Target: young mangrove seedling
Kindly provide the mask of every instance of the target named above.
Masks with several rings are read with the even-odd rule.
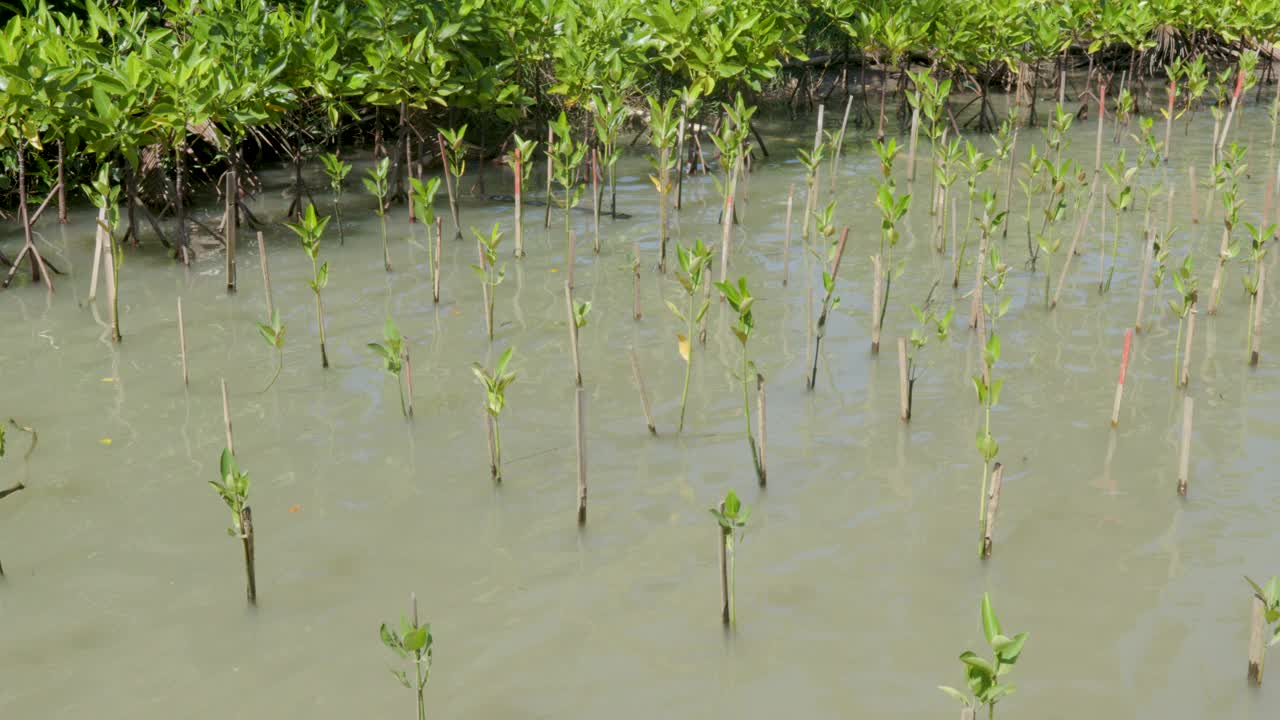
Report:
[[[1113,163],[1103,166],[1116,191],[1115,195],[1107,193],[1107,202],[1114,211],[1115,221],[1110,267],[1105,280],[1099,283],[1099,293],[1105,293],[1109,291],[1117,263],[1120,234],[1120,215],[1132,205],[1133,180],[1138,170],[1138,165],[1126,166],[1126,152],[1122,149]]]
[[[983,426],[976,435],[976,446],[984,462],[982,474],[979,515],[979,553],[983,553],[983,542],[986,536],[988,482],[991,474],[991,465],[999,450],[999,445],[991,433],[991,410],[998,402],[1004,380],[993,378],[993,369],[1000,357],[1001,351],[1000,337],[996,330],[998,322],[1008,311],[1011,298],[1001,298],[1007,275],[1007,266],[1003,265],[997,248],[992,247],[990,253],[990,273],[984,282],[993,290],[993,303],[984,308],[984,316],[989,319],[988,333],[982,352],[983,373],[972,377],[978,401],[984,412]]]
[[[981,610],[984,635],[993,655],[990,661],[968,650],[958,657],[964,665],[967,687],[972,696],[949,686],[939,686],[940,690],[959,701],[967,708],[971,708],[975,711],[985,705],[988,710],[988,718],[994,718],[994,709],[999,700],[1013,693],[1015,688],[1011,683],[1001,682],[1001,678],[1012,670],[1022,651],[1029,634],[1024,632],[1011,637],[1004,635],[987,593],[984,593]]]
[[[112,341],[118,343],[122,340],[119,316],[119,272],[124,260],[123,248],[114,238],[114,231],[118,224],[120,215],[118,201],[120,188],[111,184],[109,166],[103,165],[90,185],[81,186],[83,190],[95,207],[99,208],[98,231],[107,240],[111,264],[108,270],[111,277],[110,297],[111,309]]]
[[[271,388],[280,375],[282,368],[282,352],[285,335],[285,327],[280,318],[279,310],[274,308],[270,323],[257,323],[257,327],[264,340],[275,350],[277,359],[277,367],[269,383],[261,392],[265,392]]]
[[[1261,310],[1257,303],[1262,284],[1263,272],[1262,264],[1267,253],[1265,242],[1276,235],[1279,226],[1274,223],[1264,229],[1247,222],[1246,227],[1251,237],[1250,247],[1245,260],[1248,270],[1242,278],[1242,283],[1249,298],[1249,311],[1247,315],[1246,354],[1251,354],[1254,348],[1254,318]]]
[[[993,158],[979,151],[973,143],[966,140],[965,145],[965,155],[960,163],[965,175],[967,190],[967,206],[965,228],[960,240],[960,244],[953,270],[952,287],[957,289],[961,270],[963,266],[973,219],[973,208],[975,199],[979,197],[978,184],[981,177],[991,166]],[[1002,142],[997,138],[996,143]]]
[[[599,162],[611,191],[610,216],[616,219],[616,165],[621,153],[618,143],[618,139],[631,112],[615,91],[609,90],[602,94],[593,95],[592,100],[593,111],[592,116],[599,153]],[[597,201],[604,195],[602,186]],[[532,157],[531,152],[525,157]]]
[[[922,306],[910,305],[911,310],[917,322],[917,326],[912,329],[909,339],[910,351],[907,356],[906,420],[911,417],[914,385],[921,373],[922,362],[919,355],[928,342],[931,335],[936,336],[939,342],[947,342],[955,310],[953,306],[940,316],[932,303],[932,290]]]
[[[480,264],[470,266],[481,281],[486,327],[489,340],[492,341],[494,336],[494,320],[493,316],[496,288],[505,278],[505,267],[498,267],[498,249],[504,234],[499,230],[499,224],[495,223],[487,237],[472,226],[472,231],[477,241]]]
[[[875,203],[881,214],[881,233],[880,252],[872,258],[875,275],[873,288],[872,319],[872,353],[878,353],[881,329],[888,306],[892,279],[895,273],[893,251],[901,236],[896,224],[908,213],[912,196],[909,192],[897,197],[895,182],[892,177],[893,163],[899,151],[896,139],[891,139],[886,142],[875,141],[873,145],[880,159],[882,179],[876,183],[877,191]]]
[[[248,504],[250,483],[248,473],[241,472],[232,451],[228,448],[222,450],[219,466],[219,475],[222,481],[208,481],[230,510],[232,517],[232,525],[227,530],[228,535],[242,539],[247,577],[247,592],[249,604],[256,604],[256,582],[254,564],[254,539],[251,510]]]
[[[340,212],[343,183],[353,167],[350,163],[343,162],[336,153],[323,153],[321,157],[326,174],[330,181],[333,198],[334,219],[339,233],[340,245],[345,245],[344,231]]]
[[[486,391],[486,422],[491,460],[491,476],[496,482],[501,482],[501,447],[499,423],[499,416],[505,406],[505,390],[516,380],[516,373],[507,371],[515,347],[509,347],[500,357],[492,372],[486,370],[478,363],[473,364],[473,372]]]
[[[736,548],[744,536],[750,515],[750,508],[742,504],[735,492],[730,490],[718,506],[709,510],[720,526],[722,542],[720,552],[721,585],[722,593],[722,619],[725,624],[732,625],[736,623],[736,602],[735,597],[736,575],[735,569],[736,559]]]
[[[666,273],[666,252],[669,235],[669,195],[673,187],[671,172],[679,158],[672,158],[672,150],[676,143],[679,132],[679,124],[676,112],[677,97],[672,96],[665,104],[652,97],[648,97],[649,109],[649,124],[650,140],[657,154],[646,156],[654,171],[648,176],[658,192],[659,218],[659,272]]]
[[[758,480],[762,487],[766,482],[765,473],[760,454],[752,429],[751,421],[749,388],[756,375],[754,364],[749,361],[747,345],[754,329],[753,308],[755,298],[750,293],[745,276],[739,278],[738,283],[718,282],[716,286],[725,297],[733,311],[737,314],[737,319],[732,329],[742,348],[741,376],[743,391],[743,409],[746,427],[746,435]]]
[[[1215,187],[1220,193],[1224,211],[1223,228],[1218,257],[1218,261],[1212,281],[1208,311],[1210,315],[1216,314],[1217,306],[1220,301],[1227,263],[1239,253],[1239,242],[1232,242],[1232,232],[1239,219],[1239,213],[1245,203],[1239,197],[1239,179],[1246,171],[1248,166],[1244,162],[1245,148],[1233,143],[1224,153],[1220,153],[1222,159],[1214,167]]]
[[[824,296],[821,311],[815,327],[814,338],[814,346],[811,371],[807,384],[808,389],[813,390],[816,385],[816,376],[820,353],[820,345],[826,331],[826,324],[829,312],[833,310],[839,306],[840,299],[835,293],[835,284],[849,232],[848,225],[842,231],[839,239],[836,243],[829,245],[824,261],[829,264],[829,270],[824,267],[822,274]]]
[[[1182,350],[1182,337],[1189,316],[1194,310],[1198,300],[1197,278],[1194,274],[1194,263],[1192,254],[1188,252],[1177,271],[1172,274],[1172,282],[1179,296],[1178,301],[1169,301],[1169,306],[1179,319],[1179,325],[1175,345],[1174,371],[1175,385],[1181,385],[1181,375],[1180,354]]]
[[[725,114],[719,133],[711,135],[720,156],[719,162],[724,179],[713,177],[713,181],[722,197],[721,217],[722,231],[722,243],[720,261],[720,282],[726,282],[730,249],[731,227],[735,223],[736,213],[735,206],[738,177],[741,173],[749,132],[750,119],[756,110],[755,106],[746,107],[740,93],[735,105],[723,104]]]
[[[580,167],[584,160],[587,149],[586,143],[574,141],[572,129],[563,111],[551,123],[555,136],[555,142],[547,149],[554,171],[555,181],[561,186],[562,196],[555,201],[565,210],[565,236],[566,248],[565,265],[567,274],[574,262],[572,242],[570,237],[572,209],[578,204],[586,187],[577,182]]]
[[[381,238],[384,250],[384,265],[387,272],[392,271],[386,225],[387,196],[389,191],[388,177],[390,162],[390,158],[384,157],[369,170],[368,176],[363,179],[364,186],[377,200],[375,212],[379,218]]]
[[[1280,577],[1272,577],[1265,586],[1261,586],[1246,576],[1246,580],[1252,588],[1254,595],[1254,616],[1252,620],[1248,677],[1254,685],[1261,685],[1266,648],[1280,643]],[[1266,642],[1267,626],[1273,626],[1270,640]]]
[[[460,223],[460,214],[458,196],[461,191],[461,179],[465,172],[466,166],[464,145],[467,127],[465,124],[455,130],[441,129],[438,133],[437,140],[445,168],[444,177],[452,216],[455,226],[455,239],[463,239]]]
[[[666,301],[667,308],[685,324],[685,334],[677,334],[677,344],[678,350],[686,365],[681,401],[678,432],[682,432],[690,383],[693,351],[692,340],[695,327],[701,321],[709,306],[709,300],[702,299],[701,306],[697,305],[703,284],[709,272],[712,254],[703,241],[699,238],[691,249],[681,245],[677,245],[677,257],[679,268],[677,278],[688,297],[687,311],[682,311],[674,302]]]
[[[406,405],[402,377],[404,354],[404,345],[402,336],[393,319],[389,315],[384,322],[383,335],[384,343],[368,343],[368,348],[382,360],[383,369],[396,379],[402,413],[406,417],[410,416],[411,412]]]
[[[314,204],[309,203],[299,223],[285,223],[298,237],[304,250],[311,262],[312,270],[312,278],[307,282],[314,294],[323,369],[329,367],[325,341],[325,327],[321,292],[328,282],[329,267],[327,261],[317,265],[321,237],[330,218],[317,216]]]
[[[513,171],[514,197],[514,220],[515,256],[519,258],[525,255],[523,239],[523,188],[530,178],[533,167],[533,159],[538,143],[534,140],[525,140],[516,133],[513,137],[513,148],[506,158]]]
[[[816,186],[818,181],[818,175],[826,150],[825,144],[820,139],[815,145],[812,152],[802,149],[797,151],[799,159],[806,171],[806,196],[805,205],[802,217],[802,240],[807,248],[810,237],[810,217],[818,211]]]
[[[441,259],[434,256],[435,243],[432,242],[432,230],[436,225],[436,217],[434,207],[435,196],[438,192],[441,182],[439,177],[432,177],[425,183],[415,177],[410,177],[411,194],[417,217],[426,228],[428,265],[429,275],[434,278],[435,274],[435,269]],[[410,227],[410,240],[412,243],[413,231]]]
[[[379,633],[382,643],[404,661],[412,663],[414,674],[412,682],[405,671],[392,668],[391,672],[403,686],[416,692],[418,716],[418,720],[425,720],[424,688],[428,680],[432,658],[433,642],[430,623],[419,624],[418,619],[416,596],[411,598],[412,614],[411,620],[401,616],[399,631],[384,623],[380,626]]]

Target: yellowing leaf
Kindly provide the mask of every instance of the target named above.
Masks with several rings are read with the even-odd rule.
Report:
[[[107,383],[111,383],[116,382],[116,378],[112,377],[103,377],[102,379],[101,377],[101,382]]]
[[[678,349],[679,353],[687,364],[690,360],[690,344],[688,339],[683,335],[677,335]]]
[[[100,440],[101,445],[108,446],[112,444],[112,439],[108,437],[105,437]]]
[[[553,267],[549,269],[549,272],[554,273],[558,273],[560,269]]]

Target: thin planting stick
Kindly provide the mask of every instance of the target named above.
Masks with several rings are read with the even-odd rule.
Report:
[[[1183,417],[1178,477],[1178,494],[1183,497],[1187,497],[1187,489],[1189,478],[1190,449],[1193,413],[1193,400],[1189,395],[1184,397],[1183,410]]]
[[[912,110],[910,129],[910,135],[907,170],[907,183],[913,183],[915,179],[916,167],[916,158],[918,137],[919,121],[919,106],[914,106]]]
[[[515,226],[514,230],[515,246],[515,257],[524,257],[523,228],[522,188],[523,166],[523,160],[521,150],[517,147],[514,151],[515,174],[514,178]]]
[[[1068,274],[1072,260],[1089,219],[1096,200],[1096,189],[1098,180],[1095,174],[1084,215],[1081,218],[1073,234],[1071,244],[1065,258],[1060,273],[1057,286],[1050,304],[1051,309],[1056,308]]]
[[[594,253],[598,255],[600,251],[600,196],[598,188],[600,177],[598,151],[593,148],[591,158],[591,170],[593,205],[593,230],[594,234],[593,245]]]
[[[1256,687],[1262,685],[1262,680],[1266,646],[1265,639],[1265,606],[1261,599],[1254,595],[1251,599],[1251,620],[1247,679],[1250,684]]]
[[[992,554],[994,530],[1002,485],[1003,465],[997,462],[992,469],[990,487],[988,493],[984,531],[982,554],[983,558],[990,558]]]
[[[648,395],[635,350],[633,347],[630,351],[631,365],[638,389],[647,426],[650,433],[656,435],[657,433]]]
[[[1144,228],[1143,235],[1143,267],[1140,281],[1134,330],[1140,333],[1142,329],[1142,322],[1146,297],[1147,281],[1150,274],[1150,268],[1154,253],[1154,242]]]
[[[240,517],[247,578],[247,598],[250,605],[256,606],[256,577],[254,539],[254,532],[251,508],[245,505],[241,510]]]
[[[1122,356],[1111,418],[1111,426],[1115,428],[1118,424],[1124,384],[1129,361],[1134,330],[1128,329],[1125,334]]]
[[[1266,270],[1266,263],[1262,261],[1259,265],[1257,289],[1253,322],[1252,343],[1250,365],[1255,367],[1259,364],[1262,333],[1263,305]]]
[[[548,126],[547,155],[546,190],[546,198],[544,222],[544,227],[550,229],[550,222],[552,198],[553,162],[551,154],[551,150],[554,144],[554,128]]]
[[[235,169],[231,168],[226,175],[226,212],[224,224],[224,230],[226,249],[225,269],[227,288],[228,292],[235,292],[237,283],[236,264],[238,209],[238,186]]]
[[[900,419],[907,423],[910,419],[909,384],[907,349],[907,338],[898,337],[898,366]]]
[[[188,372],[185,333],[182,306],[182,299],[179,295],[177,299],[177,321],[179,333],[181,361],[182,377],[184,385],[188,385]]]
[[[762,374],[757,373],[757,393],[758,447],[759,483],[761,487],[765,486],[767,481],[766,458],[766,439],[767,435],[766,414],[766,400],[765,379]]]
[[[267,319],[273,318],[274,312],[267,253],[262,232],[258,231],[256,235],[260,265],[264,283],[264,291],[267,308]]]
[[[578,336],[578,328],[575,315],[572,285],[566,282],[564,287],[571,348],[574,372],[574,382],[576,387],[582,388],[582,377],[580,369],[580,362]]]
[[[105,209],[100,209],[98,215],[95,227],[95,245],[88,301],[92,301],[96,298],[97,286],[99,277],[104,244],[103,234],[106,221]]]
[[[791,238],[793,205],[795,190],[795,186],[793,182],[789,187],[785,220],[783,258],[782,262],[783,266],[783,275],[782,284],[784,288],[788,285],[789,277],[789,262]]]
[[[579,525],[585,524],[587,507],[587,464],[585,434],[586,419],[585,414],[585,390],[580,384],[575,388],[576,402],[576,413],[575,417],[577,462],[577,520]]]
[[[437,218],[435,228],[435,261],[433,265],[433,302],[438,303],[440,298],[440,283],[442,251],[442,230],[443,222],[442,218]]]
[[[460,188],[455,188],[455,179],[450,171],[449,164],[449,157],[446,151],[443,133],[437,132],[437,138],[442,164],[442,174],[445,180],[446,188],[450,205],[452,219],[455,223],[456,239],[462,239],[457,197]]]
[[[225,378],[221,378],[221,391],[224,420],[224,426],[226,438],[226,446],[233,456],[234,451],[232,425],[230,413],[227,386]]]
[[[729,529],[718,525],[717,529],[719,538],[718,544],[721,594],[721,610],[722,622],[727,626],[730,622],[730,602],[729,593],[728,560]],[[717,507],[722,514],[725,507],[722,500]]]
[[[1196,302],[1193,302],[1189,310],[1187,320],[1187,330],[1183,355],[1183,362],[1180,383],[1185,389],[1189,384],[1191,369],[1191,351],[1197,313]]]
[[[878,354],[880,342],[881,298],[883,291],[883,283],[882,260],[879,254],[871,257],[873,265],[873,300],[871,310],[872,321],[871,340],[871,354]]]

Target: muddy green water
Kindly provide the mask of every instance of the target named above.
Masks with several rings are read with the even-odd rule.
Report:
[[[421,226],[408,226],[402,206],[390,218],[394,273],[384,273],[376,220],[356,181],[349,188],[345,247],[331,230],[322,245],[332,273],[325,295],[331,369],[321,371],[306,258],[286,228],[267,229],[275,301],[288,328],[282,377],[264,394],[275,360],[253,325],[266,314],[254,246],[241,246],[239,293],[225,293],[221,254],[207,254],[187,270],[162,257],[150,235],[122,268],[122,346],[108,342],[105,302],[86,303],[92,236],[89,211],[40,228],[42,246],[64,271],[53,299],[24,280],[0,295],[0,412],[39,429],[39,447],[25,463],[26,436],[10,428],[0,486],[22,479],[30,488],[0,502],[0,718],[411,718],[415,700],[387,672],[397,661],[378,641],[378,623],[400,617],[414,591],[436,637],[428,714],[438,718],[949,717],[958,710],[935,686],[964,684],[958,652],[983,649],[978,603],[990,590],[1006,629],[1032,633],[999,716],[1030,718],[1277,718],[1280,676],[1258,692],[1244,684],[1250,595],[1241,576],[1280,573],[1276,466],[1280,464],[1280,292],[1267,292],[1262,367],[1246,367],[1243,266],[1231,264],[1219,316],[1198,319],[1190,394],[1196,399],[1190,498],[1174,494],[1183,395],[1172,385],[1176,320],[1168,310],[1169,286],[1147,303],[1151,328],[1136,339],[1119,429],[1107,427],[1124,332],[1135,320],[1141,210],[1124,215],[1113,291],[1098,295],[1099,216],[1095,213],[1057,310],[1043,309],[1043,269],[1028,274],[1021,192],[1002,251],[1012,267],[998,376],[1006,385],[991,422],[1006,471],[993,561],[976,558],[980,459],[973,442],[981,418],[969,377],[979,368],[976,338],[965,326],[973,268],[954,292],[944,280],[935,298],[958,309],[950,341],[927,346],[910,426],[898,422],[896,344],[935,279],[950,276],[950,258],[930,250],[924,170],[897,254],[909,263],[893,287],[880,356],[869,355],[872,255],[880,242],[870,181],[879,170],[865,137],[853,134],[836,178],[837,223],[852,227],[815,392],[805,391],[805,267],[798,229],[804,176],[794,151],[812,141],[812,120],[765,122],[772,156],[754,167],[735,229],[731,273],[747,275],[758,298],[752,355],[769,381],[768,490],[757,490],[742,430],[738,345],[714,303],[706,347],[696,346],[686,433],[674,434],[683,365],[675,346],[679,323],[662,305],[680,286],[656,273],[656,202],[639,155],[623,160],[617,204],[633,219],[602,222],[602,253],[590,252],[590,213],[575,213],[577,298],[594,303],[581,351],[588,400],[590,503],[586,529],[576,527],[571,365],[563,294],[562,213],[544,231],[541,207],[527,211],[528,258],[515,261],[508,231],[494,343],[485,338],[472,244],[446,239],[442,303],[433,306]],[[218,378],[229,382],[237,455],[252,479],[261,608],[246,610],[240,546],[225,535],[227,512],[209,487],[224,440]],[[1178,127],[1168,176],[1177,186],[1173,261],[1191,247],[1206,296],[1221,226],[1215,199],[1213,219],[1191,225],[1187,164],[1208,179],[1209,113],[1202,112],[1187,136]],[[755,511],[738,562],[738,631],[727,636],[719,622],[714,522],[706,510],[733,487]],[[507,462],[501,487],[489,481],[479,388],[469,369],[514,344],[518,375],[501,422]],[[413,344],[416,418],[401,418],[395,386],[367,350],[389,311]],[[1262,216],[1269,130],[1265,109],[1246,108],[1232,137],[1253,147],[1242,220]],[[709,177],[688,181],[673,235],[719,242],[718,197]],[[511,227],[511,207],[468,196],[462,225]],[[658,437],[647,435],[626,351],[637,349],[658,419]],[[287,173],[271,170],[253,208],[266,219],[282,216]],[[797,184],[790,287],[781,286],[786,193]],[[643,320],[631,319],[630,248],[643,244]],[[191,385],[181,385],[175,302],[184,298]],[[1092,169],[1093,121],[1073,129],[1069,154]],[[486,192],[511,192],[492,169]],[[17,231],[8,224],[5,248],[16,252]]]

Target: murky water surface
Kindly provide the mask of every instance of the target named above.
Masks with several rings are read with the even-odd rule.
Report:
[[[994,560],[976,559],[980,459],[973,442],[981,419],[970,380],[980,361],[967,318],[973,268],[952,291],[949,256],[931,251],[925,170],[904,232],[880,356],[870,355],[871,261],[880,241],[871,185],[878,166],[864,136],[852,136],[835,181],[836,223],[852,227],[815,392],[805,391],[806,267],[799,232],[804,173],[794,154],[813,137],[809,121],[764,123],[769,149],[747,184],[730,265],[758,294],[752,356],[769,381],[767,490],[757,490],[742,430],[738,345],[715,303],[706,346],[696,346],[686,433],[674,433],[683,368],[665,299],[679,299],[676,281],[656,274],[656,202],[640,156],[623,160],[617,204],[631,219],[601,222],[601,254],[592,255],[590,213],[575,213],[577,298],[594,303],[581,337],[589,422],[590,510],[586,529],[576,527],[572,397],[561,211],[544,231],[541,208],[528,209],[528,258],[510,259],[511,207],[468,193],[462,225],[504,224],[507,278],[497,291],[495,342],[485,339],[472,243],[446,239],[442,303],[432,305],[423,232],[396,209],[389,223],[395,272],[385,273],[372,203],[351,183],[344,246],[327,234],[329,371],[321,371],[306,258],[286,228],[266,230],[275,300],[288,329],[281,379],[265,394],[275,358],[254,327],[266,312],[254,245],[242,246],[239,293],[227,295],[219,253],[183,269],[163,257],[151,237],[122,267],[122,346],[108,343],[105,303],[86,302],[93,234],[87,209],[66,226],[42,225],[42,246],[65,272],[52,299],[25,281],[0,296],[1,413],[39,429],[39,447],[25,463],[26,436],[10,428],[0,486],[21,478],[30,488],[0,501],[0,715],[6,718],[409,718],[414,700],[387,672],[396,660],[377,640],[378,623],[399,618],[414,591],[437,639],[427,702],[434,718],[947,717],[957,710],[935,685],[964,683],[958,652],[982,647],[978,600],[990,590],[1006,629],[1032,632],[1000,715],[1029,718],[1273,718],[1280,714],[1280,679],[1257,693],[1244,686],[1249,593],[1241,576],[1279,573],[1280,359],[1280,293],[1268,292],[1262,367],[1246,367],[1243,265],[1232,263],[1220,312],[1197,323],[1190,394],[1196,399],[1190,498],[1174,494],[1183,395],[1173,385],[1175,334],[1169,285],[1146,303],[1152,326],[1136,339],[1119,429],[1107,427],[1124,332],[1136,315],[1142,197],[1120,222],[1120,260],[1109,295],[1097,293],[1101,228],[1095,212],[1057,310],[1044,310],[1044,267],[1026,272],[1025,202],[1018,192],[1002,252],[1012,266],[998,375],[1006,384],[991,424],[1006,470]],[[1208,112],[1185,133],[1177,127],[1171,164],[1143,180],[1176,184],[1172,262],[1191,248],[1206,295],[1221,230],[1219,203],[1198,190],[1201,224],[1192,224],[1187,165],[1208,179]],[[228,514],[210,488],[223,439],[219,378],[229,382],[237,457],[252,476],[261,608],[245,610],[240,547],[224,534]],[[958,309],[950,341],[926,346],[910,426],[898,422],[896,340],[915,324],[907,304],[921,303],[939,278],[935,300]],[[737,633],[721,631],[712,504],[732,487],[755,509],[739,561]],[[500,488],[490,481],[474,362],[490,363],[510,345],[518,375],[501,422],[508,464]],[[401,418],[395,386],[366,348],[389,311],[413,345],[416,418]],[[1252,147],[1242,218],[1257,223],[1263,211],[1269,129],[1265,109],[1247,108],[1232,136]],[[718,196],[710,178],[693,178],[672,227],[678,239],[719,241]],[[658,436],[646,433],[627,350],[636,348],[658,416]],[[287,172],[271,171],[253,208],[266,219],[282,216]],[[644,255],[642,321],[631,319],[630,252],[637,239]],[[782,286],[786,196],[797,185],[789,287]],[[1068,154],[1092,169],[1093,121],[1073,129]],[[181,385],[175,302],[184,301],[191,385]],[[1069,210],[1054,268],[1055,282],[1078,211]],[[486,193],[509,192],[509,181],[490,170]],[[1151,213],[1162,222],[1167,196],[1159,190]]]

